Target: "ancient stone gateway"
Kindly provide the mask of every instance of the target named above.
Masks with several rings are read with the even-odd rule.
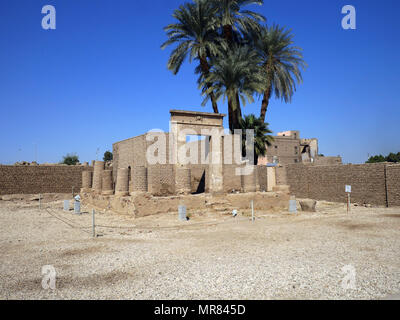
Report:
[[[119,169],[128,169],[129,183],[129,193],[142,192],[148,193],[154,196],[169,196],[173,195],[210,193],[215,194],[239,192],[252,192],[261,190],[261,184],[266,191],[266,179],[254,176],[267,170],[259,170],[248,161],[242,157],[241,134],[232,135],[223,128],[224,114],[171,110],[170,127],[169,133],[158,130],[152,130],[145,134],[118,142],[113,145],[113,180],[116,186],[125,185],[124,190],[115,190],[125,192],[127,182],[119,183],[120,178],[126,181],[126,174],[120,177]],[[249,177],[243,175],[254,175]]]
[[[171,123],[172,147],[171,145],[172,158],[177,167],[175,171],[181,173],[182,168],[189,164],[187,157],[187,136],[205,136],[209,146],[208,150],[203,150],[202,158],[205,164],[209,163],[209,192],[214,194],[223,193],[224,188],[223,183],[223,132],[224,134],[223,122],[224,114],[220,114],[197,112],[171,110]]]
[[[116,212],[131,213],[136,217],[176,211],[182,201],[189,210],[214,210],[214,205],[223,203],[223,207],[250,210],[250,197],[254,202],[255,209],[265,209],[275,207],[285,207],[289,200],[289,194],[287,190],[272,193],[262,191],[275,191],[276,179],[274,167],[254,166],[251,161],[253,157],[246,152],[246,158],[242,154],[241,134],[232,134],[223,128],[224,114],[171,110],[170,131],[152,130],[145,134],[114,143],[113,148],[113,161],[112,166],[99,161],[95,162],[92,183],[92,190],[88,188],[90,184],[89,175],[82,176],[88,192],[83,195],[84,201],[102,208],[110,208]]]

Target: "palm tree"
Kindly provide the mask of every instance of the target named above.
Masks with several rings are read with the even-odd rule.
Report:
[[[172,44],[177,44],[177,46],[172,52],[168,62],[168,67],[176,76],[184,62],[188,56],[191,63],[194,59],[199,61],[199,67],[203,76],[207,78],[210,68],[208,58],[216,56],[224,45],[225,42],[219,38],[216,28],[217,22],[217,9],[210,1],[200,0],[194,0],[194,3],[186,3],[182,5],[178,9],[174,11],[173,16],[178,22],[167,26],[163,29],[167,32],[168,40],[160,46],[163,49]],[[215,113],[219,113],[217,102],[213,92],[209,90],[208,95],[212,102],[213,109]]]
[[[250,114],[243,119],[242,118],[240,123],[242,131],[242,153],[245,157],[246,143],[246,130],[250,130],[250,129],[254,130],[254,164],[257,165],[258,163],[258,158],[261,156],[265,156],[266,152],[266,146],[271,146],[274,139],[270,134],[273,132],[268,129],[269,124],[264,122],[261,118],[257,118],[254,114]]]
[[[219,19],[223,30],[223,34],[227,42],[231,44],[235,39],[235,35],[234,30],[238,31],[242,30],[248,31],[252,29],[258,30],[259,26],[258,22],[266,20],[264,16],[252,11],[242,9],[243,7],[254,4],[257,5],[263,5],[264,0],[207,0],[213,3],[218,10]]]
[[[246,99],[250,102],[254,102],[253,96],[256,92],[261,93],[264,89],[264,78],[259,66],[259,56],[256,51],[247,46],[237,46],[230,50],[226,50],[218,57],[211,59],[212,63],[212,69],[207,77],[200,77],[199,82],[199,86],[206,97],[203,104],[206,102],[210,93],[214,91],[217,100],[222,97],[228,101],[229,127],[232,133],[234,129],[240,129],[240,118],[235,117],[237,109],[240,109],[240,101],[245,106]]]
[[[301,84],[302,80],[301,71],[306,69],[306,63],[303,61],[302,48],[293,45],[293,36],[290,30],[286,30],[278,25],[262,27],[259,34],[253,33],[254,44],[261,57],[265,78],[265,89],[262,102],[260,117],[263,122],[265,118],[271,96],[274,92],[276,98],[280,98],[286,102],[290,102],[293,95],[296,90],[296,82]]]
[[[222,33],[226,41],[231,48],[232,48],[240,43],[240,31],[247,32],[255,31],[259,30],[259,22],[266,20],[265,17],[255,12],[247,10],[243,10],[243,7],[254,4],[257,5],[263,5],[264,0],[206,0],[214,5],[218,10],[218,14],[220,26],[222,29]],[[239,106],[236,110],[230,110],[228,105],[228,113],[232,115],[230,118],[230,127],[233,125],[232,122],[237,125],[242,117],[239,101],[239,97],[237,94],[236,99]]]

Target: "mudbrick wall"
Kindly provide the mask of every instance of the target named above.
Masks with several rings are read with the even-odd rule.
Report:
[[[276,184],[279,185],[287,185],[287,171],[285,167],[283,166],[280,166],[276,167]]]
[[[148,169],[148,192],[156,196],[164,196],[173,195],[175,192],[175,165],[151,165]]]
[[[400,165],[376,164],[350,165],[320,166],[314,166],[298,164],[286,166],[286,172],[287,184],[290,185],[291,192],[299,198],[307,198],[337,202],[346,202],[347,197],[345,190],[345,185],[352,185],[352,190],[351,197],[353,202],[361,204],[369,204],[387,206],[400,206]]]
[[[223,176],[224,192],[229,193],[230,193],[234,191],[240,191],[242,187],[242,183],[241,176],[236,174],[236,169],[239,167],[236,165],[224,165],[223,170]]]
[[[400,206],[400,165],[387,165],[386,167],[386,171],[388,195],[388,205],[391,206]]]
[[[74,191],[78,193],[82,185],[82,170],[92,170],[92,167],[74,166],[6,166],[0,165],[0,195],[17,194],[28,194],[51,193],[71,193],[74,186]]]
[[[163,196],[175,194],[175,165],[151,165],[148,169],[148,180],[149,192],[154,195]],[[209,176],[209,172],[208,165],[189,165],[191,172],[191,193],[198,193],[209,192],[208,184]],[[241,176],[236,174],[236,168],[239,166],[233,165],[224,165],[223,169],[224,181],[224,192],[229,193],[233,191],[240,191],[242,186]],[[266,170],[259,169],[257,172],[259,180],[259,183],[262,189],[266,189],[267,181]]]

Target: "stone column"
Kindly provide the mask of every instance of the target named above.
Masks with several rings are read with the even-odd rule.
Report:
[[[81,193],[90,192],[92,185],[92,172],[87,170],[83,171],[82,172],[82,186]]]
[[[114,191],[113,190],[112,171],[113,170],[105,170],[103,171],[102,182],[102,194],[105,195],[113,195]]]
[[[97,193],[101,193],[102,189],[102,180],[104,168],[104,162],[102,161],[96,161],[94,165],[93,180],[92,189]]]
[[[177,194],[190,194],[191,192],[191,169],[185,166],[177,166],[176,168],[175,181],[175,189]]]
[[[129,169],[127,168],[123,168],[118,170],[117,177],[115,192],[115,195],[118,196],[125,196],[129,195]]]
[[[224,188],[223,187],[223,158],[222,153],[223,155],[222,147],[223,149],[222,136],[223,132],[219,128],[213,132],[211,137],[210,146],[210,153],[209,176],[209,192],[214,194],[218,194],[223,193]]]
[[[263,168],[261,168],[261,166],[256,165],[254,166],[255,172],[256,188],[255,192],[260,192],[261,190],[261,183],[260,179],[262,179],[262,172]]]
[[[147,168],[143,166],[133,167],[132,181],[133,179],[133,192],[146,192],[149,190],[148,189]]]
[[[244,193],[255,192],[256,192],[256,177],[257,169],[254,165],[253,168],[254,166],[253,172],[247,175],[242,175],[242,188]]]
[[[269,192],[273,191],[273,190],[277,184],[276,181],[276,168],[274,167],[268,167],[267,170],[267,191]]]

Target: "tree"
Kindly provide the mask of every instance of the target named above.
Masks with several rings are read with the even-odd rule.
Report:
[[[387,162],[396,163],[400,163],[400,152],[396,153],[398,154],[392,153],[391,153],[387,156],[379,155],[370,157],[366,163],[378,163]]]
[[[212,70],[206,78],[199,78],[199,85],[202,89],[203,95],[208,96],[210,92],[214,92],[218,101],[222,97],[228,101],[229,125],[231,132],[235,129],[241,129],[240,119],[234,117],[236,110],[240,108],[240,101],[245,105],[246,101],[254,102],[253,96],[255,92],[262,92],[263,88],[263,78],[258,65],[259,58],[256,52],[247,46],[237,46],[232,50],[225,50],[222,55],[212,59]]]
[[[382,155],[377,155],[379,156],[374,156],[370,157],[368,161],[365,163],[377,163],[386,162],[386,158]]]
[[[79,159],[77,155],[75,154],[68,154],[63,157],[62,164],[71,165],[77,165],[79,163]]]
[[[277,99],[281,99],[286,102],[290,102],[293,95],[296,90],[296,83],[302,83],[302,78],[301,71],[306,69],[306,64],[303,60],[302,49],[294,45],[292,32],[278,25],[274,25],[270,27],[265,26],[261,27],[259,33],[253,31],[250,36],[254,42],[255,47],[261,57],[264,74],[265,89],[261,106],[260,118],[264,122],[270,99],[273,93]]]
[[[107,151],[105,153],[104,152],[103,161],[107,162],[108,161],[112,161],[113,159],[113,153],[109,151]]]
[[[386,160],[387,162],[398,163],[400,162],[400,152],[396,154],[392,153],[390,153],[386,158]]]
[[[261,108],[261,120],[264,122],[270,99],[274,95],[289,103],[296,89],[296,84],[302,82],[301,70],[305,69],[306,65],[302,56],[302,49],[293,45],[291,31],[277,26],[269,27],[263,27],[260,23],[266,20],[264,16],[253,11],[243,9],[249,5],[263,5],[264,0],[193,0],[193,2],[182,5],[174,12],[173,16],[178,22],[164,27],[169,39],[160,47],[164,49],[172,44],[176,45],[169,58],[168,67],[174,74],[178,73],[183,62],[188,58],[190,62],[196,59],[199,63],[195,70],[199,77],[198,82],[204,96],[203,106],[211,99],[214,112],[219,113],[217,102],[221,96],[227,97],[228,104],[229,127],[231,131],[240,128],[240,120],[242,119],[241,102],[245,103],[243,96],[253,103],[253,93],[264,97]],[[254,61],[250,61],[252,73],[243,72],[243,64],[237,65],[230,63],[240,56],[239,52],[252,52],[256,50],[258,57],[252,54]],[[252,68],[257,64],[258,70]],[[261,74],[262,84],[259,80]]]
[[[186,3],[173,12],[173,16],[178,22],[167,26],[163,29],[167,32],[168,40],[161,45],[162,50],[171,45],[176,44],[176,48],[171,53],[168,63],[168,67],[176,76],[184,62],[188,56],[190,64],[194,60],[198,60],[200,69],[203,76],[207,78],[210,68],[208,58],[215,56],[219,53],[221,46],[224,47],[224,42],[219,36],[216,30],[217,9],[212,2],[203,0],[194,0],[194,3]],[[211,100],[214,112],[219,113],[217,102],[213,92],[209,90],[208,95]]]
[[[264,122],[262,119],[258,118],[254,114],[250,114],[243,119],[242,118],[240,123],[242,131],[242,152],[243,156],[245,155],[246,145],[246,130],[250,129],[254,130],[254,164],[257,165],[258,163],[258,158],[261,156],[265,156],[266,152],[266,147],[271,146],[274,139],[270,134],[273,132],[268,129],[269,124]]]
[[[259,22],[266,21],[265,17],[255,12],[248,10],[243,10],[243,7],[250,5],[263,5],[264,0],[207,0],[210,2],[218,9],[218,15],[220,26],[223,35],[231,50],[235,50],[236,46],[243,44],[241,34],[246,33],[253,33],[259,29]],[[238,107],[233,111],[228,104],[229,124],[230,128],[238,125],[242,116],[239,100],[240,100],[238,93],[236,97]]]
[[[211,3],[218,9],[218,13],[219,21],[221,25],[223,34],[227,42],[231,45],[233,45],[235,41],[235,31],[249,31],[252,29],[256,29],[260,26],[258,23],[266,20],[265,17],[255,12],[247,10],[243,10],[243,7],[250,5],[263,5],[264,0],[207,0]]]

